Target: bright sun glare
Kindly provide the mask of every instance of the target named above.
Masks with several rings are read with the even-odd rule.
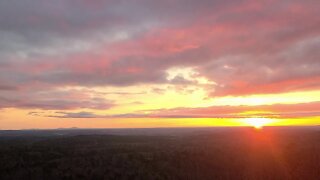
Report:
[[[268,118],[246,118],[245,121],[245,123],[251,126],[252,126],[257,129],[261,129],[264,126],[272,122],[272,119]]]

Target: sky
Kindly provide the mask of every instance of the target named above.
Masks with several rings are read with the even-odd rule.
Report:
[[[261,120],[268,125],[320,125],[320,3],[316,0],[237,0],[160,0],[54,0],[0,0],[0,129],[67,128],[71,127],[88,128],[182,127],[191,126],[245,126]]]

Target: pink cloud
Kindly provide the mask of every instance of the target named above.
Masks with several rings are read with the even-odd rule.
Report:
[[[178,116],[185,117],[195,117],[205,118],[216,117],[227,118],[244,117],[261,116],[282,118],[287,117],[292,117],[296,118],[301,117],[315,116],[319,116],[320,112],[318,107],[320,106],[320,102],[314,102],[312,103],[288,104],[261,105],[257,106],[248,106],[244,105],[240,106],[215,106],[199,108],[184,108],[162,109],[156,110],[146,111],[150,116],[155,117],[180,117]],[[249,115],[247,114],[242,114],[246,112],[251,112],[254,113]]]
[[[140,84],[178,84],[182,82],[186,84],[196,84],[178,76],[173,82],[166,79],[168,69],[175,67],[193,67],[199,75],[218,84],[206,87],[211,97],[230,95],[242,95],[287,92],[302,90],[319,89],[320,65],[319,60],[320,28],[319,7],[315,1],[307,1],[301,0],[281,2],[277,1],[189,1],[185,3],[179,0],[171,1],[152,1],[140,0],[135,2],[127,1],[121,3],[117,1],[80,1],[76,3],[69,1],[60,1],[53,3],[33,0],[28,3],[1,2],[0,11],[0,34],[3,39],[0,44],[0,92],[6,91],[7,97],[13,97],[17,89],[31,97],[34,93],[66,86],[83,86],[87,87],[102,86],[115,86],[122,87]],[[121,38],[115,38],[120,31],[125,35]],[[1,94],[0,98],[8,98]]]

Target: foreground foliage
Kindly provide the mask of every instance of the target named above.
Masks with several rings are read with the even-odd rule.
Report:
[[[250,129],[235,129],[219,131],[199,131],[185,134],[163,135],[82,135],[64,136],[6,136],[0,137],[0,179],[179,179],[183,180],[188,179],[317,179],[320,175],[320,130],[268,130],[258,131]]]

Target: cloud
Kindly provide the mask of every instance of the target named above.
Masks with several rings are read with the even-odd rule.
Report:
[[[46,90],[32,92],[32,88],[31,90],[18,91],[14,91],[14,93],[10,92],[3,92],[0,96],[0,108],[14,108],[31,109],[54,110],[69,110],[86,108],[90,109],[94,109],[105,110],[115,106],[114,102],[98,96],[84,90],[55,90],[51,89],[51,90],[46,89]]]
[[[215,106],[195,108],[183,108],[163,109],[146,111],[142,111],[141,114],[148,114],[152,116],[159,117],[176,117],[203,118],[235,118],[258,117],[264,117],[287,118],[294,118],[305,117],[320,116],[320,112],[318,108],[320,104],[320,102],[312,102],[310,103],[288,104],[261,105],[255,106],[242,105],[240,106]]]
[[[315,117],[320,116],[320,112],[318,108],[320,104],[320,102],[315,102],[311,103],[289,104],[262,105],[256,106],[217,106],[194,108],[182,108],[184,107],[168,109],[147,110],[141,111],[134,113],[116,114],[108,115],[99,115],[92,112],[60,112],[62,111],[57,112],[53,115],[47,117],[64,118],[102,118],[106,119],[121,118],[183,118],[244,118],[257,117],[280,118],[296,118]],[[33,113],[29,113],[29,115],[34,115]]]
[[[51,115],[46,117],[62,118],[94,118],[103,117],[90,112],[86,112],[82,111],[82,112],[71,113],[65,112],[58,112],[54,113],[57,115]]]
[[[145,84],[161,85],[166,84],[178,85],[198,83],[177,75],[172,81],[167,79],[167,71],[173,68],[193,68],[198,76],[215,83],[204,87],[211,97],[232,95],[236,96],[252,94],[275,93],[314,89],[320,89],[320,63],[319,58],[320,30],[319,5],[315,0],[273,1],[253,1],[249,0],[239,1],[212,0],[196,1],[189,0],[159,1],[140,0],[134,1],[117,1],[113,0],[101,1],[80,1],[60,0],[53,2],[36,0],[18,1],[0,1],[0,74],[1,108],[9,107],[51,109],[71,109],[82,108],[103,109],[114,105],[107,100],[84,98],[80,100],[73,98],[50,98],[39,95],[45,91],[54,96],[54,89],[69,86],[96,87],[107,86],[124,87]]]
[[[4,85],[0,85],[0,91],[12,91],[17,90],[17,87]]]

